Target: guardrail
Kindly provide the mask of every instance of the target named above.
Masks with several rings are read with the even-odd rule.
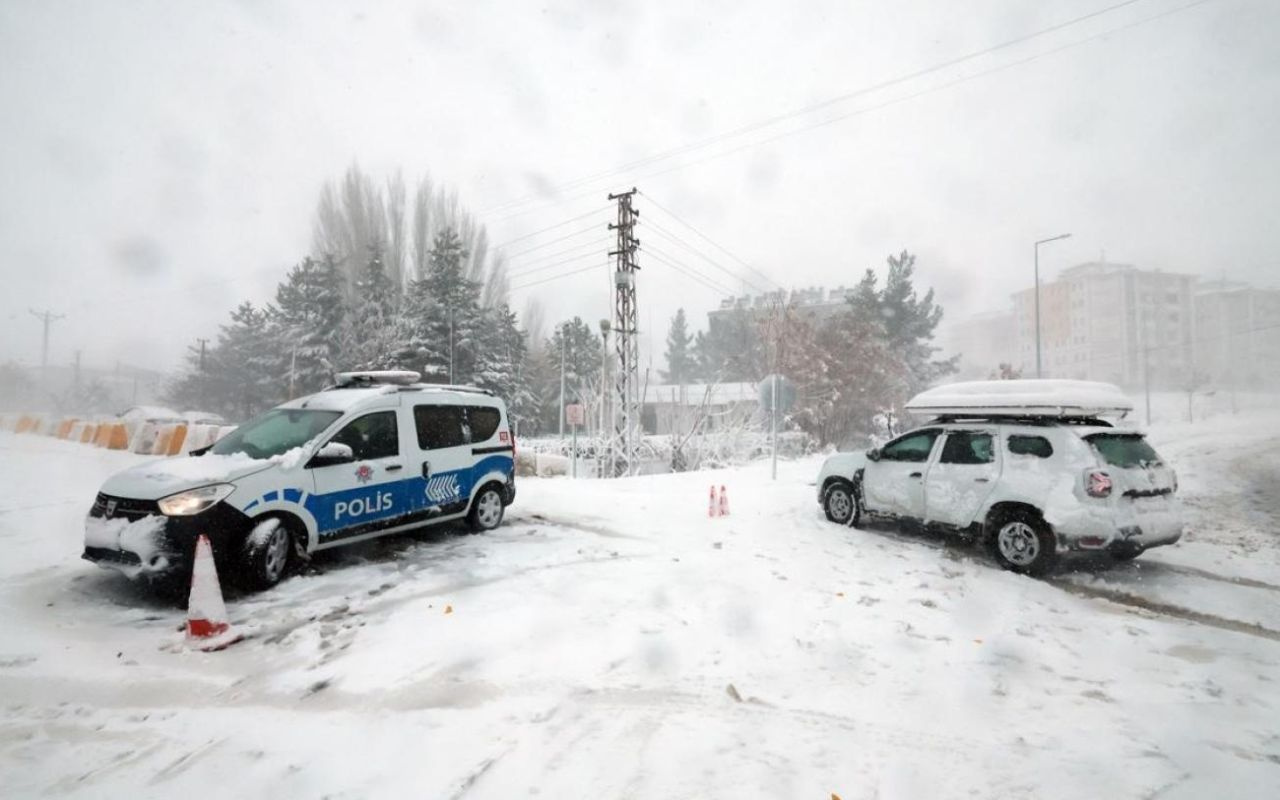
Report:
[[[109,450],[126,451],[144,455],[171,456],[185,455],[192,450],[207,447],[234,430],[236,426],[199,424],[128,421],[117,419],[82,419],[75,417],[25,413],[0,413],[0,430],[20,434],[41,435]]]

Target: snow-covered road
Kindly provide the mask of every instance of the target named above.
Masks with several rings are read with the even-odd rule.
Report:
[[[1280,416],[1220,419],[1156,432],[1157,445],[1178,468],[1193,530],[1184,542],[1117,568],[1086,565],[1043,582],[1004,573],[974,549],[925,536],[835,527],[823,520],[813,497],[814,460],[783,465],[778,483],[769,482],[765,466],[609,482],[525,479],[505,526],[481,537],[442,531],[389,539],[318,558],[314,569],[266,593],[230,599],[232,617],[252,638],[222,653],[192,653],[179,646],[182,613],[78,558],[83,514],[102,478],[136,458],[30,436],[0,435],[0,780],[7,796],[187,796],[663,797],[1274,797],[1280,794],[1280,503],[1274,490],[1280,459]],[[711,481],[729,486],[732,516],[706,519],[706,491]]]

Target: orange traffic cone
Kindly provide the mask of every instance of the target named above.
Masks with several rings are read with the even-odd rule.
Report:
[[[729,516],[729,507],[726,487],[722,484],[720,487],[720,492],[718,514],[720,516]]]
[[[187,626],[187,641],[198,644],[200,649],[208,651],[221,649],[239,640],[240,636],[231,629],[217,574],[211,546],[207,536],[200,535],[197,542],[191,582]]]
[[[716,517],[719,511],[719,505],[717,501],[716,489],[713,483],[710,488],[709,504],[708,509],[708,516],[712,518]]]

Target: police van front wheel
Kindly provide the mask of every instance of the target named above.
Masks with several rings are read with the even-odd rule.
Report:
[[[472,532],[479,532],[491,530],[499,526],[504,514],[504,508],[501,493],[496,483],[485,486],[477,495],[467,518],[468,526]]]
[[[291,563],[294,546],[292,532],[288,524],[280,517],[268,517],[256,523],[245,541],[243,553],[243,576],[250,589],[265,589],[274,586],[286,575]]]

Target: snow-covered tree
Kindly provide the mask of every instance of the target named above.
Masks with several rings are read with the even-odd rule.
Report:
[[[475,379],[484,321],[479,306],[480,286],[466,278],[463,269],[467,255],[459,236],[451,227],[436,234],[426,276],[412,283],[408,292],[396,360],[401,365],[420,370],[429,381],[464,383]]]
[[[270,312],[273,335],[278,344],[281,361],[278,374],[284,379],[292,396],[318,391],[331,381],[333,373],[343,368],[341,347],[346,311],[344,300],[345,276],[333,255],[318,261],[309,257],[293,268],[277,289],[275,306]]]
[[[206,352],[202,369],[199,348],[191,347],[186,354],[184,371],[166,388],[166,400],[175,406],[216,412],[234,420],[244,420],[285,399],[287,379],[282,380],[278,372],[282,362],[279,343],[275,339],[267,310],[245,302],[232,312],[230,322],[222,326],[217,340]]]
[[[955,371],[958,358],[934,360],[939,348],[931,344],[943,313],[942,308],[935,303],[933,288],[929,289],[923,297],[918,296],[914,283],[915,256],[904,250],[896,256],[890,254],[884,289],[878,289],[878,280],[873,270],[867,270],[849,302],[857,315],[879,319],[890,346],[898,352],[908,365],[911,377],[910,387],[913,392],[923,389]]]
[[[669,383],[682,384],[691,380],[694,376],[694,361],[690,349],[693,339],[688,330],[687,320],[683,308],[679,308],[672,319],[666,339],[666,350],[665,354],[667,369],[663,374],[664,380]]]
[[[396,331],[400,298],[395,286],[386,272],[382,249],[374,245],[356,281],[343,344],[343,358],[347,369],[383,369],[392,367],[395,355]]]

